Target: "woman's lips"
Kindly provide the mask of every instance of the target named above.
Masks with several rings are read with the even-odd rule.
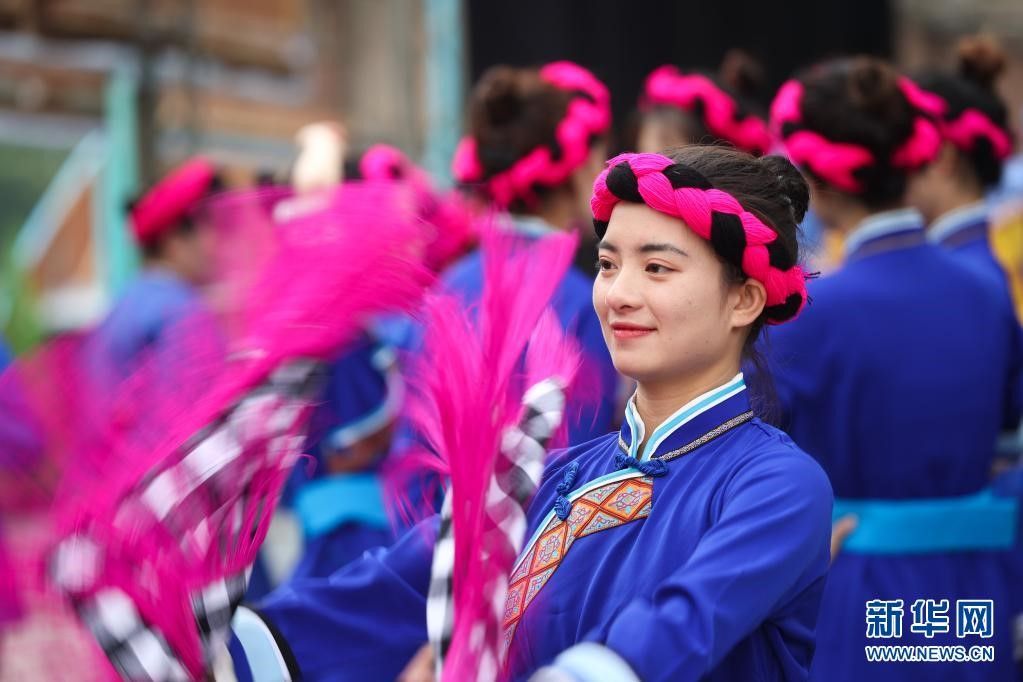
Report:
[[[616,323],[611,325],[614,337],[617,339],[632,339],[645,336],[655,331],[653,328],[627,324]]]

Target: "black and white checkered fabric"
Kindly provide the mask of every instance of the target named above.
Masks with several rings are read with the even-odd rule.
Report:
[[[542,478],[547,445],[561,423],[564,413],[565,399],[564,388],[557,378],[548,378],[532,386],[523,396],[524,414],[518,425],[508,428],[503,435],[499,459],[487,490],[486,509],[490,521],[500,536],[502,555],[514,558],[524,545],[526,528],[526,509]],[[434,649],[436,677],[440,680],[445,659],[451,645],[455,613],[453,583],[456,535],[452,520],[452,493],[449,489],[441,511],[439,532],[435,545],[427,603],[428,638]],[[483,645],[488,641],[495,641],[501,627],[508,577],[491,587],[493,614],[490,622],[479,626],[492,632],[480,639],[478,681],[496,679],[502,662],[500,649]],[[485,562],[491,558],[487,551],[478,559]]]
[[[151,680],[155,682],[187,682],[190,678],[184,667],[161,634],[153,629],[143,620],[130,597],[122,591],[115,588],[106,588],[97,592],[83,603],[77,605],[77,612],[119,674],[126,680]]]
[[[230,634],[230,624],[234,613],[241,604],[246,592],[251,571],[247,571],[218,580],[192,595],[192,604],[201,639],[209,661],[211,652],[215,652],[220,645],[226,644]]]
[[[148,556],[124,555],[124,546],[113,544],[121,533],[152,533],[168,539],[167,551],[177,545],[183,557],[200,557],[208,563],[239,554],[240,543],[252,543],[256,524],[272,512],[274,500],[266,498],[267,489],[253,490],[255,480],[272,481],[287,475],[299,455],[302,443],[301,420],[322,379],[322,366],[318,362],[301,360],[284,365],[185,445],[177,454],[150,472],[116,504],[113,521],[90,538],[89,525],[61,541],[50,559],[51,576],[57,587],[70,596],[79,615],[124,680],[171,681],[189,679],[186,668],[155,625],[146,621],[129,595],[117,588],[103,585],[104,573],[116,563],[117,573],[133,575],[140,586],[152,581]],[[228,637],[231,618],[244,597],[250,572],[246,570],[222,576],[180,598],[189,600],[207,666]],[[173,590],[166,590],[167,598],[178,598]]]
[[[444,658],[449,648],[454,625],[453,578],[455,552],[452,516],[452,492],[448,489],[443,501],[437,538],[435,542],[431,568],[431,575],[426,604],[428,639],[434,650],[435,678],[440,681]]]

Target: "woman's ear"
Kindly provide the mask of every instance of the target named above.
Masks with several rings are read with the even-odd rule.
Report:
[[[752,325],[762,313],[766,304],[766,289],[761,282],[748,278],[743,283],[733,285],[732,295],[728,298],[731,306],[731,324],[733,328],[740,329]]]

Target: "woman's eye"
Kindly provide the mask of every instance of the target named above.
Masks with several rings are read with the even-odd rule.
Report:
[[[653,274],[665,274],[673,271],[672,269],[662,265],[654,263],[651,263],[646,266],[646,272]]]
[[[596,270],[599,272],[607,271],[613,269],[614,265],[612,262],[606,259],[601,258],[596,261]]]

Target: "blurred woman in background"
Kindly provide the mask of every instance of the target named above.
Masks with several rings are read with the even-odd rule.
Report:
[[[580,344],[585,357],[582,375],[591,383],[579,392],[598,398],[597,404],[569,401],[569,443],[581,443],[607,432],[614,424],[618,379],[603,341],[600,326],[590,302],[590,284],[595,253],[584,228],[589,218],[589,192],[605,158],[611,121],[609,94],[604,84],[584,68],[569,62],[554,62],[538,69],[500,66],[488,70],[474,88],[469,101],[469,135],[460,142],[453,161],[453,173],[457,181],[476,199],[507,214],[507,227],[527,239],[553,231],[576,231],[584,239],[576,262],[587,264],[568,271],[552,302],[560,323]],[[480,253],[473,253],[451,267],[443,278],[443,287],[470,305],[479,299],[484,275]]]
[[[922,216],[909,205],[929,167],[939,156],[942,142],[937,124],[927,115],[932,100],[885,62],[866,56],[818,64],[782,87],[772,107],[772,126],[779,131],[790,156],[814,182],[813,204],[824,225],[844,238],[846,254],[841,269],[811,284],[812,303],[796,323],[777,328],[768,340],[784,428],[828,473],[836,495],[835,516],[856,515],[859,523],[832,566],[822,604],[812,678],[821,680],[1008,679],[1013,677],[1011,588],[1001,559],[1014,543],[1015,508],[1013,501],[994,499],[987,490],[999,429],[1018,416],[1018,326],[1002,290],[947,252],[927,242]],[[996,651],[994,663],[909,663],[885,667],[866,661],[864,646],[872,644],[973,644],[956,634],[957,598],[994,599],[992,640]]]

